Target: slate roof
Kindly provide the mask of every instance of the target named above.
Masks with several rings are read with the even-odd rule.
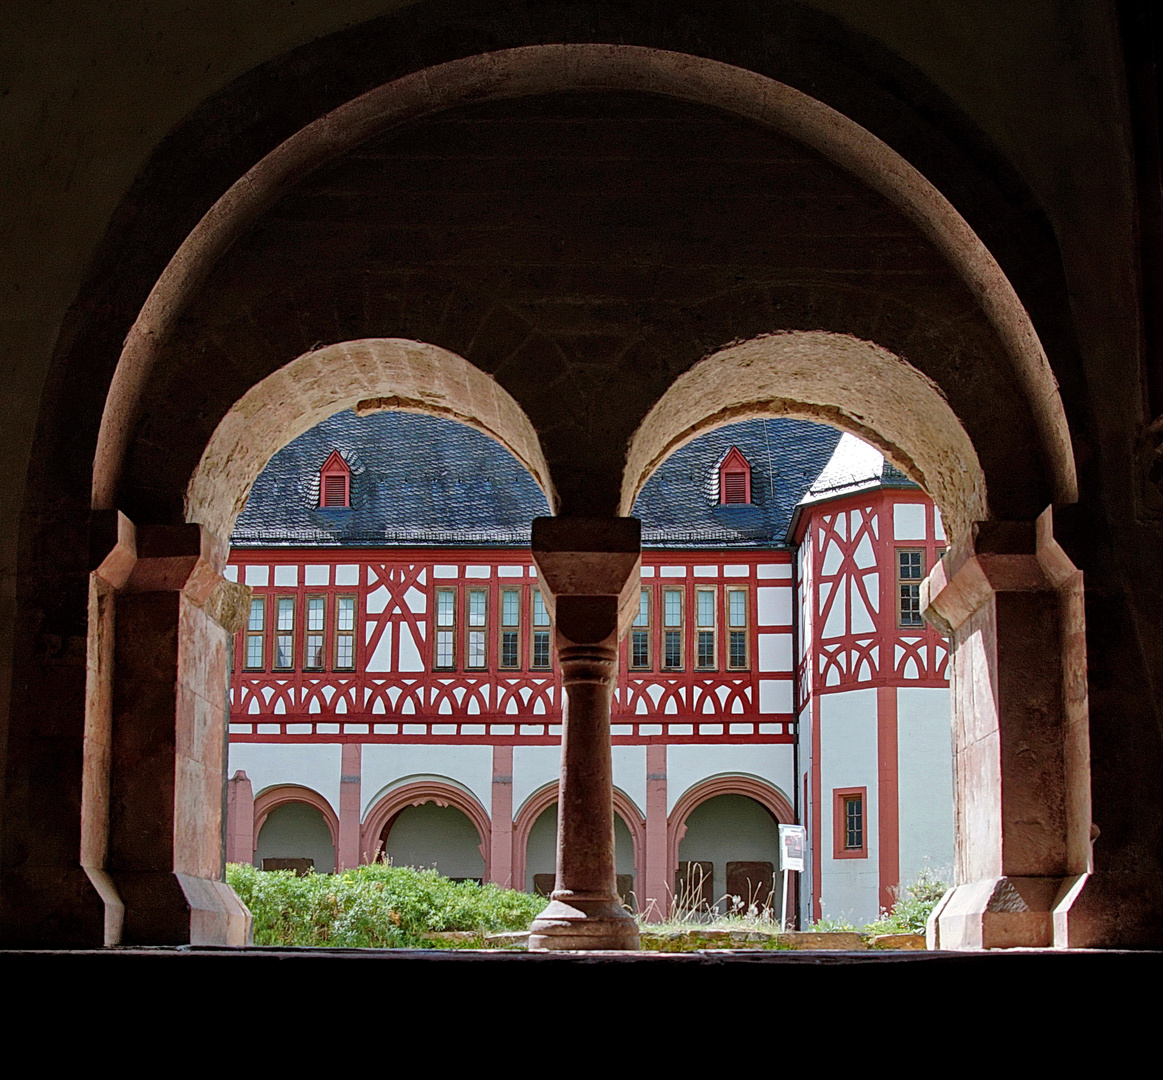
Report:
[[[334,415],[280,450],[258,477],[231,537],[235,546],[527,546],[532,518],[549,514],[546,498],[529,475],[507,451],[483,434],[452,421],[397,412],[383,412],[360,417],[349,411]],[[643,522],[643,545],[656,548],[782,547],[795,509],[812,492],[841,443],[840,433],[825,426],[787,419],[751,420],[709,432],[674,453],[647,482],[633,509]],[[718,504],[718,463],[736,445],[752,465],[752,505]],[[338,450],[352,470],[351,508],[319,509],[319,470],[333,450]]]

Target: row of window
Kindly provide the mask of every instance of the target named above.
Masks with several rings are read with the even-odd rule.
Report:
[[[643,588],[640,593],[638,613],[633,623],[629,637],[629,666],[631,670],[653,670],[656,657],[659,669],[666,671],[684,670],[689,664],[696,670],[718,670],[721,663],[729,670],[746,670],[749,666],[749,635],[748,590],[744,588],[695,587],[693,627],[689,627],[685,608],[688,602],[687,589],[661,587],[661,609],[656,611],[657,597],[654,587]],[[692,654],[688,659],[688,637]]]
[[[691,594],[685,586],[651,586],[641,588],[638,611],[628,637],[628,665],[632,671],[748,670],[750,629],[749,590],[745,587],[696,586]],[[490,649],[496,649],[496,666],[503,670],[551,668],[550,616],[540,590],[519,586],[497,590],[498,613],[494,631],[490,632],[488,587],[437,587],[435,591],[434,669],[439,670],[485,670],[491,666]],[[295,596],[253,596],[245,635],[243,663],[247,670],[267,670],[269,657],[270,670],[354,670],[357,596],[305,596],[301,612]],[[923,627],[919,588],[926,572],[924,549],[898,549],[896,564],[899,627]]]
[[[455,587],[439,587],[436,592],[434,668],[438,670],[476,670],[489,668],[489,591],[485,588],[465,587],[463,593]],[[514,587],[499,589],[499,625],[496,638],[497,666],[501,669],[548,669],[551,665],[550,616],[541,591]]]
[[[274,646],[270,665],[272,670],[293,670],[300,666],[303,670],[353,670],[355,666],[355,630],[356,596],[306,596],[303,613],[299,613],[296,596],[254,596],[251,600],[248,622],[244,640],[244,667],[249,670],[265,670],[267,666],[266,652],[268,636]],[[272,620],[273,635],[268,635],[268,618]],[[296,654],[301,649],[301,662]]]

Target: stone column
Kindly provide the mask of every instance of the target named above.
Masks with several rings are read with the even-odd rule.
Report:
[[[648,743],[646,747],[646,796],[645,909],[647,922],[660,922],[669,914],[673,882],[673,871],[668,861],[667,770],[667,748],[665,743]]]
[[[336,872],[357,868],[361,862],[361,779],[362,745],[358,743],[343,743],[341,751],[340,801],[339,810],[339,832],[336,853]]]
[[[921,588],[927,618],[951,636],[956,846],[955,885],[929,918],[930,948],[993,948],[1076,944],[1056,928],[1076,884],[1090,869],[1090,789],[1085,648],[1081,576],[1054,539],[1049,509],[1035,522],[989,522],[976,525],[973,537],[958,542]]]
[[[636,922],[623,907],[616,889],[610,713],[617,668],[617,644],[636,612],[640,563],[640,524],[637,519],[538,518],[533,524],[532,552],[545,598],[554,616],[555,646],[564,681],[562,759],[559,799],[556,885],[548,906],[531,926],[529,948],[550,950],[638,949],[639,934]]]
[[[136,528],[120,513],[104,512],[95,516],[94,535],[105,533],[107,554],[91,577],[91,611],[98,607],[100,617],[91,618],[82,809],[82,865],[105,904],[105,944],[246,944],[250,915],[224,880],[227,660],[230,637],[243,623],[249,591],[221,577],[226,547],[194,525]]]

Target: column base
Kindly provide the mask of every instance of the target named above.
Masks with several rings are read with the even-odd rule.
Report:
[[[124,911],[124,917],[119,940],[105,943],[124,945],[213,945],[243,947],[250,943],[252,920],[250,912],[226,882],[180,873],[148,872],[139,873],[115,872],[111,876]]]
[[[1163,873],[1143,873],[1097,872],[1067,879],[1053,911],[1054,945],[1062,948],[1163,949]]]
[[[1051,947],[1054,943],[1053,907],[1066,879],[1033,877],[1000,877],[959,885],[945,895],[931,914],[927,926],[928,949],[963,950]]]
[[[0,894],[3,900],[3,917],[0,921],[0,946],[13,949],[34,948],[100,948],[103,942],[105,910],[100,898],[82,867],[78,864],[71,866],[23,866],[5,873],[0,881]]]
[[[555,892],[548,906],[531,925],[528,946],[529,950],[560,951],[583,950],[613,950],[636,951],[640,950],[640,933],[637,923],[617,898],[603,897],[585,898],[569,893],[559,894]]]

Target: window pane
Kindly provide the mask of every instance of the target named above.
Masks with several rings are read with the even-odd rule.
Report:
[[[729,615],[729,624],[733,627],[746,627],[746,593],[741,590],[733,590],[728,593]]]
[[[850,849],[859,849],[863,847],[863,827],[862,798],[857,797],[844,799],[845,819],[845,848]]]
[[[715,594],[708,590],[700,590],[696,593],[697,607],[697,625],[701,627],[711,627],[715,626],[714,607]]]
[[[746,668],[746,633],[742,631],[730,631],[730,667],[735,668]]]
[[[519,625],[520,598],[519,590],[506,590],[502,591],[502,626],[515,627]]]
[[[481,631],[470,631],[468,634],[467,667],[485,667],[485,633]]]
[[[707,668],[715,666],[714,631],[698,631],[698,667]]]
[[[550,666],[550,647],[548,631],[536,631],[533,636],[533,667],[546,668]]]
[[[454,626],[455,596],[454,590],[440,588],[437,592],[437,626]]]
[[[325,600],[321,597],[308,598],[307,617],[307,629],[310,631],[322,631],[324,627]]]
[[[900,580],[920,580],[923,575],[923,553],[918,550],[903,550],[898,552],[899,572]]]
[[[503,631],[501,637],[501,667],[518,667],[518,631]]]
[[[486,593],[482,590],[468,590],[468,626],[483,627],[485,623],[485,613]]]
[[[649,631],[632,631],[632,645],[631,666],[637,668],[644,668],[649,667]]]
[[[354,631],[354,619],[355,601],[353,597],[338,597],[337,627],[338,631]]]
[[[436,667],[448,668],[453,666],[453,631],[439,630],[436,636]]]
[[[322,668],[324,663],[323,644],[323,635],[308,635],[306,655],[304,663],[305,668],[315,669]]]
[[[666,590],[664,594],[664,625],[670,627],[677,627],[682,625],[682,592],[675,590]]]
[[[682,663],[681,652],[681,633],[677,631],[666,631],[664,637],[665,655],[664,659],[665,667],[675,669],[680,668]]]
[[[264,629],[264,599],[260,597],[251,599],[248,628],[250,631],[260,631]]]
[[[349,668],[353,667],[353,636],[344,634],[337,637],[337,643],[336,666],[339,668]]]
[[[280,597],[277,602],[278,606],[277,623],[277,629],[280,631],[292,631],[294,627],[294,612],[295,600],[291,597]]]
[[[919,592],[919,585],[901,584],[900,588],[900,625],[905,626],[922,626],[924,621],[920,611]]]
[[[293,639],[291,635],[284,635],[280,634],[277,638],[277,642],[275,666],[279,668],[291,668],[293,665]]]
[[[247,637],[247,657],[246,666],[249,668],[260,669],[263,667],[263,639],[261,635],[256,635]]]
[[[634,621],[634,626],[648,626],[650,617],[650,589],[642,589],[640,593],[640,600],[638,613]]]
[[[540,589],[533,592],[533,624],[536,626],[548,626],[550,623],[549,615]]]

